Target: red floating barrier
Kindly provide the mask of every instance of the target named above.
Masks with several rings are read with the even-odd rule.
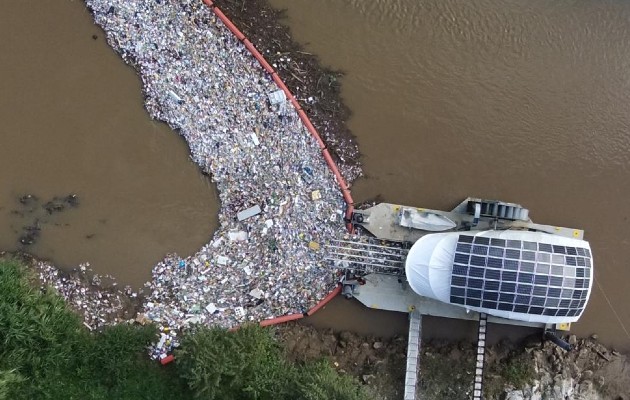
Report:
[[[325,149],[326,145],[325,144],[312,124],[309,119],[305,112],[301,109],[297,111],[300,118],[304,124],[307,130],[311,133],[318,143],[320,149]]]
[[[326,305],[329,302],[336,296],[341,292],[341,286],[338,286],[322,300],[320,302],[307,312],[307,315],[310,316]]]
[[[287,96],[287,97],[292,96],[292,94],[288,88],[278,75],[277,72],[274,72],[272,76],[272,77],[274,81],[279,87],[280,89],[284,91]]]
[[[291,321],[303,318],[305,316],[302,314],[292,314],[284,316],[268,319],[261,321],[259,325],[262,327],[274,325]]]
[[[174,361],[174,356],[171,354],[160,360],[161,365],[165,365],[173,361]]]
[[[258,51],[250,40],[245,38],[243,42],[248,50],[257,60],[266,71],[271,74],[275,72],[273,68],[266,60],[259,51]]]
[[[339,171],[332,157],[327,149],[322,149],[322,153],[329,167],[335,176],[338,184],[343,192],[347,191],[348,187],[343,177]],[[344,194],[344,198],[346,197]]]
[[[354,206],[353,203],[348,203],[348,205],[346,209],[345,220],[347,221],[346,223],[346,227],[349,233],[354,233],[354,227],[351,221],[352,219],[352,215],[354,210]]]
[[[345,189],[342,193],[344,200],[347,204],[353,204],[353,199],[350,194],[349,190]]]
[[[231,21],[218,7],[214,7],[213,10],[215,13],[222,21],[231,32],[236,36],[239,41],[243,41],[245,38],[245,36]]]
[[[346,220],[351,220],[354,209],[354,205],[352,204],[348,204],[346,211],[346,212],[345,216]]]
[[[213,7],[214,4],[213,3],[211,0],[203,0],[204,3],[209,7]]]
[[[289,99],[291,103],[297,111],[302,110],[300,103],[299,103],[295,97],[291,93],[291,96],[289,96]]]

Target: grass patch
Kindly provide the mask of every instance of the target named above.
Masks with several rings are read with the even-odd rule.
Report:
[[[506,387],[511,386],[518,388],[524,387],[527,384],[532,382],[535,378],[535,370],[533,364],[529,358],[529,354],[524,351],[511,352],[505,359],[493,363],[491,367],[486,369],[484,379],[484,390],[488,399],[500,398]]]
[[[171,371],[165,370],[147,359],[145,347],[154,338],[155,330],[152,326],[143,327],[124,324],[108,328],[97,334],[91,334],[83,326],[79,317],[66,306],[62,298],[50,291],[44,293],[30,284],[28,271],[16,261],[2,260],[0,267],[0,399],[183,399],[192,397],[184,383]]]
[[[210,399],[288,399],[323,400],[331,399],[340,400],[361,400],[370,398],[354,379],[337,373],[328,362],[322,360],[314,363],[295,364],[288,361],[283,354],[282,349],[274,339],[271,330],[262,328],[257,325],[246,325],[233,333],[219,328],[198,327],[193,333],[183,338],[181,350],[176,351],[177,367],[181,377],[186,380],[197,398]]]
[[[298,364],[289,362],[278,343],[272,336],[272,331],[255,326],[246,326],[233,333],[219,328],[200,327],[183,336],[180,349],[176,352],[176,362],[165,367],[149,360],[146,354],[146,346],[155,338],[157,330],[152,326],[121,324],[107,328],[97,333],[89,333],[76,314],[68,308],[62,298],[50,290],[42,291],[30,282],[38,282],[30,271],[16,261],[0,259],[0,400],[36,400],[40,399],[83,400],[194,399],[250,399],[363,400],[369,398],[354,379],[340,374],[327,362]]]

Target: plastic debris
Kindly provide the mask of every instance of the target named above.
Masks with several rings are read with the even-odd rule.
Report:
[[[286,101],[286,95],[284,91],[282,90],[277,90],[268,94],[268,98],[271,105],[277,105],[284,104]]]
[[[180,98],[176,93],[171,90],[169,90],[168,93],[171,98],[178,103],[181,104],[183,103],[183,99]]]
[[[220,265],[227,265],[228,261],[229,263],[229,258],[225,256],[218,256],[217,259],[217,263]]]
[[[257,299],[262,299],[260,298],[264,297],[264,292],[263,292],[259,289],[257,288],[250,291],[249,295]]]
[[[151,117],[165,122],[187,141],[193,162],[216,183],[221,203],[218,229],[205,245],[193,255],[183,258],[171,253],[153,268],[151,281],[145,285],[140,312],[144,323],[151,321],[170,330],[162,330],[149,350],[152,358],[164,360],[177,344],[177,333],[193,324],[233,327],[246,321],[256,321],[309,310],[336,286],[335,274],[325,262],[325,246],[314,252],[307,243],[320,243],[344,233],[345,228],[340,216],[345,204],[334,177],[323,158],[318,144],[305,127],[293,105],[258,62],[203,2],[196,0],[164,1],[134,0],[86,0],[95,22],[104,29],[108,44],[141,75],[146,109]],[[80,307],[86,310],[86,323],[94,327],[122,321],[111,316],[121,313],[115,296],[107,297],[107,306],[97,304],[98,297],[79,294],[80,286],[67,290],[67,298],[82,299]],[[50,278],[63,288],[60,276]]]
[[[217,310],[217,309],[214,303],[209,303],[205,308],[208,312],[210,314],[214,314]]]
[[[235,307],[234,309],[235,315],[236,313],[237,318],[242,319],[245,315],[245,309],[242,307]]]
[[[228,236],[230,241],[246,241],[248,237],[248,236],[247,232],[243,231],[229,231]]]
[[[257,215],[261,213],[262,212],[260,206],[256,205],[256,206],[251,207],[237,213],[237,220],[242,221],[249,218]]]
[[[261,143],[260,142],[256,133],[251,133],[250,135],[253,142],[255,146],[257,146]]]

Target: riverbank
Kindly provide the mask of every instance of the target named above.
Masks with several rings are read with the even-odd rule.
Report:
[[[537,399],[599,399],[628,400],[630,391],[630,364],[627,356],[599,343],[595,337],[579,339],[572,335],[564,338],[574,345],[574,351],[566,352],[549,342],[541,343],[539,334],[518,343],[505,341],[487,347],[484,383],[485,393],[488,399],[530,400]],[[324,359],[341,374],[355,377],[375,399],[399,399],[403,390],[407,340],[404,336],[383,338],[372,335],[360,335],[352,332],[318,328],[293,322],[276,326],[274,336],[285,350],[290,361],[300,363]],[[68,273],[59,271],[52,265],[24,254],[5,254],[1,254],[0,261],[17,260],[35,273],[39,281],[31,283],[43,292],[51,291],[59,293],[70,307],[82,317],[84,326],[95,332],[104,330],[107,326],[129,323],[142,325],[149,322],[142,313],[136,314],[142,303],[142,293],[136,293],[127,288],[119,288],[111,278],[96,276],[85,266]],[[424,399],[464,399],[471,398],[476,345],[468,341],[423,340],[421,346],[419,389]],[[179,345],[182,331],[173,332],[163,326],[156,326],[156,335],[169,338],[175,346]],[[150,352],[157,356],[165,349],[153,347]]]
[[[536,335],[521,343],[503,342],[487,347],[484,383],[484,394],[486,399],[532,400],[536,399],[559,400],[572,399],[595,400],[599,399],[630,400],[630,363],[627,356],[605,347],[594,338],[578,339],[572,335],[567,338],[574,346],[574,351],[566,352],[550,342],[541,343],[541,337]],[[372,336],[363,336],[348,332],[337,332],[309,327],[294,323],[290,323],[277,328],[279,338],[295,360],[311,360],[323,357],[333,364],[340,373],[353,376],[360,380],[374,397],[380,399],[399,399],[403,394],[407,339],[403,337],[385,339]],[[472,399],[476,345],[469,342],[451,342],[434,340],[421,342],[419,386],[420,398],[433,400],[450,399]]]

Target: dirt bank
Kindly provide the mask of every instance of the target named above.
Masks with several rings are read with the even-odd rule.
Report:
[[[604,346],[592,338],[578,340],[573,336],[567,338],[574,346],[574,351],[566,352],[550,342],[541,342],[541,336],[534,336],[521,343],[502,342],[487,349],[484,383],[485,399],[605,399],[630,400],[630,365],[626,356]],[[289,358],[296,362],[324,358],[329,360],[340,373],[349,374],[368,387],[376,399],[401,399],[403,389],[407,341],[405,337],[395,337],[387,340],[372,336],[363,336],[352,333],[317,329],[297,323],[290,323],[277,327],[276,334],[285,347]],[[422,342],[419,383],[420,399],[472,399],[476,345],[469,342],[436,341]]]
[[[487,348],[484,387],[486,399],[532,400],[537,399],[599,399],[630,400],[630,364],[627,356],[599,343],[596,336],[580,340],[573,335],[564,337],[575,349],[567,352],[549,342],[541,342],[541,336],[534,335],[521,342],[515,343],[504,341]],[[388,338],[315,328],[299,323],[292,322],[274,327],[276,337],[285,348],[289,359],[297,362],[325,358],[342,374],[349,374],[366,386],[376,399],[397,399],[402,397],[406,360],[407,338],[403,336]],[[89,329],[98,329],[102,326],[135,319],[143,295],[118,286],[112,278],[95,275],[87,268],[80,267],[69,273],[58,272],[52,265],[26,254],[0,253],[0,257],[15,258],[34,271],[37,281],[32,283],[44,290],[55,290],[65,298],[71,308],[81,315]],[[421,348],[419,390],[423,399],[471,399],[476,348],[474,343],[466,341],[457,342],[434,340],[423,342]]]

